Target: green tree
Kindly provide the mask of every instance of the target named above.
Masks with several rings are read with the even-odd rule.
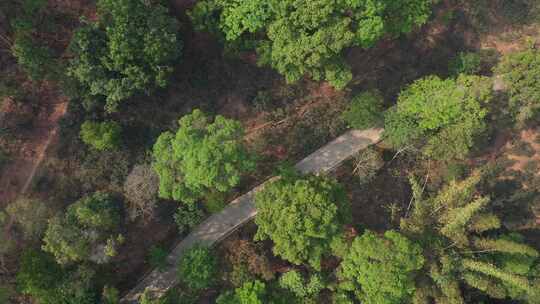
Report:
[[[47,47],[36,44],[35,40],[31,36],[24,34],[19,34],[14,41],[12,48],[12,52],[17,61],[18,64],[31,79],[35,81],[42,81],[54,71],[55,67],[55,62],[51,50]]]
[[[41,304],[96,304],[98,300],[94,284],[95,272],[85,265],[74,268],[70,268],[64,269],[55,262],[54,257],[41,251],[31,250],[27,250],[23,252],[20,262],[20,267],[16,277],[18,289],[24,294],[29,295]]]
[[[378,125],[384,120],[383,109],[383,103],[384,101],[382,95],[377,91],[368,91],[354,97],[346,111],[343,114],[343,118],[352,129],[367,129]]]
[[[248,282],[244,284],[240,287],[235,289],[234,292],[228,292],[224,294],[220,295],[216,301],[216,304],[258,304],[273,303],[268,301],[269,299],[267,295],[266,287],[264,283],[260,281],[256,280],[257,281]]]
[[[199,110],[195,110],[190,114],[183,117],[179,120],[179,128],[176,134],[166,132],[160,135],[153,149],[154,162],[153,166],[160,179],[159,190],[159,197],[171,199],[192,203],[211,192],[226,192],[239,183],[242,174],[254,169],[255,163],[242,144],[243,128],[239,122],[218,116],[211,123],[205,114]]]
[[[343,227],[349,220],[349,204],[344,188],[335,181],[324,177],[310,176],[303,177],[295,176],[286,176],[272,183],[256,194],[255,200],[258,214],[255,219],[258,229],[255,239],[262,240],[270,238],[274,243],[273,249],[274,253],[295,264],[301,264],[306,262],[316,269],[320,269],[320,264],[322,257],[328,254],[342,242]]]
[[[440,160],[463,159],[468,153],[476,140],[486,129],[485,118],[487,114],[486,105],[491,99],[491,81],[487,78],[477,76],[461,75],[456,79],[449,79],[443,80],[436,76],[431,76],[418,80],[401,92],[399,96],[397,106],[387,112],[385,119],[385,135],[394,146],[416,145],[421,147],[426,155]]]
[[[49,304],[55,303],[59,296],[58,290],[56,288],[63,279],[63,275],[62,270],[59,265],[55,262],[54,257],[41,251],[31,250],[25,250],[21,257],[19,270],[16,277],[17,284],[20,291],[24,294],[30,295],[34,298],[40,301],[40,303]]]
[[[173,66],[180,56],[182,45],[177,35],[178,24],[174,17],[168,15],[168,9],[162,5],[140,0],[101,0],[97,2],[99,21],[85,25],[75,32],[71,45],[71,50],[75,56],[68,70],[68,74],[78,80],[83,88],[85,97],[89,100],[102,98],[106,99],[106,109],[110,112],[116,111],[120,102],[137,93],[149,93],[152,89],[165,87],[173,70]]]
[[[8,8],[14,15],[10,22],[13,29],[13,34],[14,38],[11,47],[11,52],[16,59],[19,66],[28,76],[32,81],[41,81],[55,74],[58,65],[55,61],[52,50],[41,42],[37,34],[41,22],[47,17],[43,13],[47,4],[46,0],[22,0],[17,3],[18,5]]]
[[[421,247],[396,231],[388,231],[381,237],[370,231],[366,231],[361,237],[357,237],[353,242],[349,252],[345,257],[340,267],[340,278],[345,281],[344,288],[354,291],[361,303],[375,303],[379,304],[390,303],[406,303],[415,291],[415,272],[422,268],[424,259]]]
[[[212,286],[216,281],[218,277],[218,260],[213,254],[210,248],[199,246],[195,246],[187,251],[182,257],[178,265],[178,276],[181,282],[192,289],[198,290],[205,289]]]
[[[509,94],[509,102],[508,106],[510,113],[515,119],[520,127],[525,126],[531,119],[536,119],[540,106],[540,52],[534,49],[530,49],[522,52],[512,53],[504,56],[499,64],[495,69],[495,73],[502,75],[505,86]]]
[[[113,150],[119,147],[121,139],[121,127],[117,123],[112,121],[108,122],[99,122],[85,121],[81,126],[80,136],[83,142],[88,145],[98,150],[102,151]]]
[[[285,273],[280,277],[279,282],[279,286],[284,289],[287,289],[299,298],[308,300],[309,299],[316,301],[317,297],[320,292],[325,286],[322,277],[318,274],[314,274],[309,277],[309,280],[306,280],[298,270],[292,270]]]
[[[223,0],[198,1],[191,13],[196,29],[203,29],[215,33],[221,33],[229,44],[240,44],[257,49],[260,64],[270,65],[284,75],[289,82],[294,82],[300,79],[306,74],[317,80],[327,80],[336,88],[344,88],[352,78],[351,70],[344,61],[342,54],[347,47],[357,46],[369,48],[386,35],[393,36],[410,32],[413,28],[426,22],[431,13],[432,0],[405,0],[395,1],[385,0],[363,1],[358,0],[346,1],[313,0],[309,1],[285,0],[253,0],[245,1]]]
[[[59,285],[58,290],[61,296],[52,303],[72,304],[92,304],[99,303],[99,294],[96,288],[95,283],[97,279],[95,270],[89,265],[82,264],[74,269],[66,269],[64,272],[64,280]]]
[[[424,270],[417,278],[417,286],[414,303],[466,303],[460,286],[464,283],[483,292],[493,298],[522,300],[534,302],[538,297],[540,273],[537,267],[539,253],[533,248],[525,244],[523,237],[516,233],[506,234],[501,231],[501,222],[494,212],[488,197],[479,195],[484,178],[484,173],[477,171],[463,181],[452,181],[436,194],[430,197],[424,197],[420,186],[413,178],[412,183],[414,208],[409,217],[402,219],[401,226],[402,232],[423,246],[426,259]]]
[[[91,260],[101,263],[108,261],[109,257],[106,252],[114,252],[114,247],[121,243],[122,237],[117,234],[121,224],[119,207],[112,197],[105,193],[97,192],[89,196],[84,197],[68,207],[66,213],[62,216],[53,217],[49,222],[43,241],[44,241],[43,250],[54,255],[57,261],[62,264]]]

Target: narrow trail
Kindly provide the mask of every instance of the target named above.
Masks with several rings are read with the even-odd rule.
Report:
[[[25,194],[29,189],[38,169],[45,157],[49,147],[56,137],[58,132],[58,121],[66,113],[68,103],[66,98],[59,96],[53,100],[50,104],[44,106],[42,110],[37,116],[32,129],[24,140],[17,154],[14,158],[3,170],[0,180],[0,207],[4,206],[22,194]]]
[[[279,177],[274,177],[231,202],[224,210],[211,216],[196,228],[174,248],[167,258],[168,269],[161,271],[155,269],[142,278],[138,284],[122,298],[121,304],[136,304],[143,292],[148,289],[153,298],[160,297],[177,283],[176,266],[184,252],[196,244],[202,244],[210,246],[222,240],[255,217],[257,213],[254,202],[255,193],[261,190],[265,185]],[[313,173],[317,174],[329,172],[361,150],[377,143],[381,140],[382,129],[368,129],[366,130],[352,130],[342,135],[295,165],[296,169],[303,173]]]

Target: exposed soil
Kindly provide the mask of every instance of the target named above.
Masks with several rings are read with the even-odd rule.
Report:
[[[41,96],[44,103],[39,106],[38,112],[32,125],[32,129],[24,133],[24,139],[15,154],[11,156],[14,158],[3,170],[0,179],[0,206],[1,208],[21,194],[24,194],[29,188],[39,166],[43,160],[50,145],[53,142],[57,135],[59,119],[65,114],[68,102],[66,98],[46,84],[42,88]],[[3,111],[9,111],[8,106]]]
[[[510,170],[519,171],[525,174],[527,170],[526,168],[527,164],[531,161],[540,161],[540,144],[536,140],[540,134],[537,130],[531,129],[520,131],[518,138],[515,139],[515,143],[510,142],[506,144],[505,149],[505,153],[509,159],[513,161],[513,163],[508,169]],[[523,143],[528,146],[532,149],[531,156],[527,155],[517,154],[511,150],[512,148],[519,144],[523,145]],[[536,171],[536,176],[540,175],[540,171]]]

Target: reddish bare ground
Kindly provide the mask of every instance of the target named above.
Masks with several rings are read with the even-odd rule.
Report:
[[[527,174],[529,170],[526,168],[531,161],[536,162],[540,162],[540,143],[536,140],[540,135],[539,129],[527,129],[519,132],[517,138],[512,141],[508,141],[501,149],[501,153],[507,156],[513,163],[506,169],[508,174],[503,176],[504,179],[511,179],[516,178],[510,173],[513,171],[521,172]],[[515,146],[519,144],[520,142],[528,144],[532,149],[532,156],[522,155],[517,155],[512,150]],[[540,226],[540,210],[535,209],[536,219],[536,223]],[[536,177],[540,176],[540,172],[533,172]],[[530,186],[525,183],[523,183],[524,188],[528,188]]]
[[[43,92],[41,96],[45,102],[40,108],[34,120],[32,130],[24,134],[24,139],[14,154],[11,162],[4,168],[0,177],[0,206],[4,206],[21,194],[25,193],[29,188],[37,169],[43,160],[50,145],[57,134],[59,119],[65,114],[68,102],[66,98],[57,92],[53,92],[50,88],[44,88]]]

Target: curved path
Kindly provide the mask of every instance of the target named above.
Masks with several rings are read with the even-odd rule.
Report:
[[[265,184],[278,178],[274,177],[231,202],[224,210],[211,216],[198,226],[174,248],[167,258],[168,269],[162,272],[154,270],[147,275],[122,299],[121,303],[137,303],[140,296],[147,288],[154,298],[160,297],[177,282],[176,266],[183,253],[195,244],[202,244],[210,246],[223,239],[247,222],[254,218],[257,213],[254,203],[254,196],[256,192],[263,188]],[[330,171],[359,151],[381,140],[382,129],[368,129],[366,130],[352,130],[344,134],[296,164],[296,169],[303,173],[324,173]]]

